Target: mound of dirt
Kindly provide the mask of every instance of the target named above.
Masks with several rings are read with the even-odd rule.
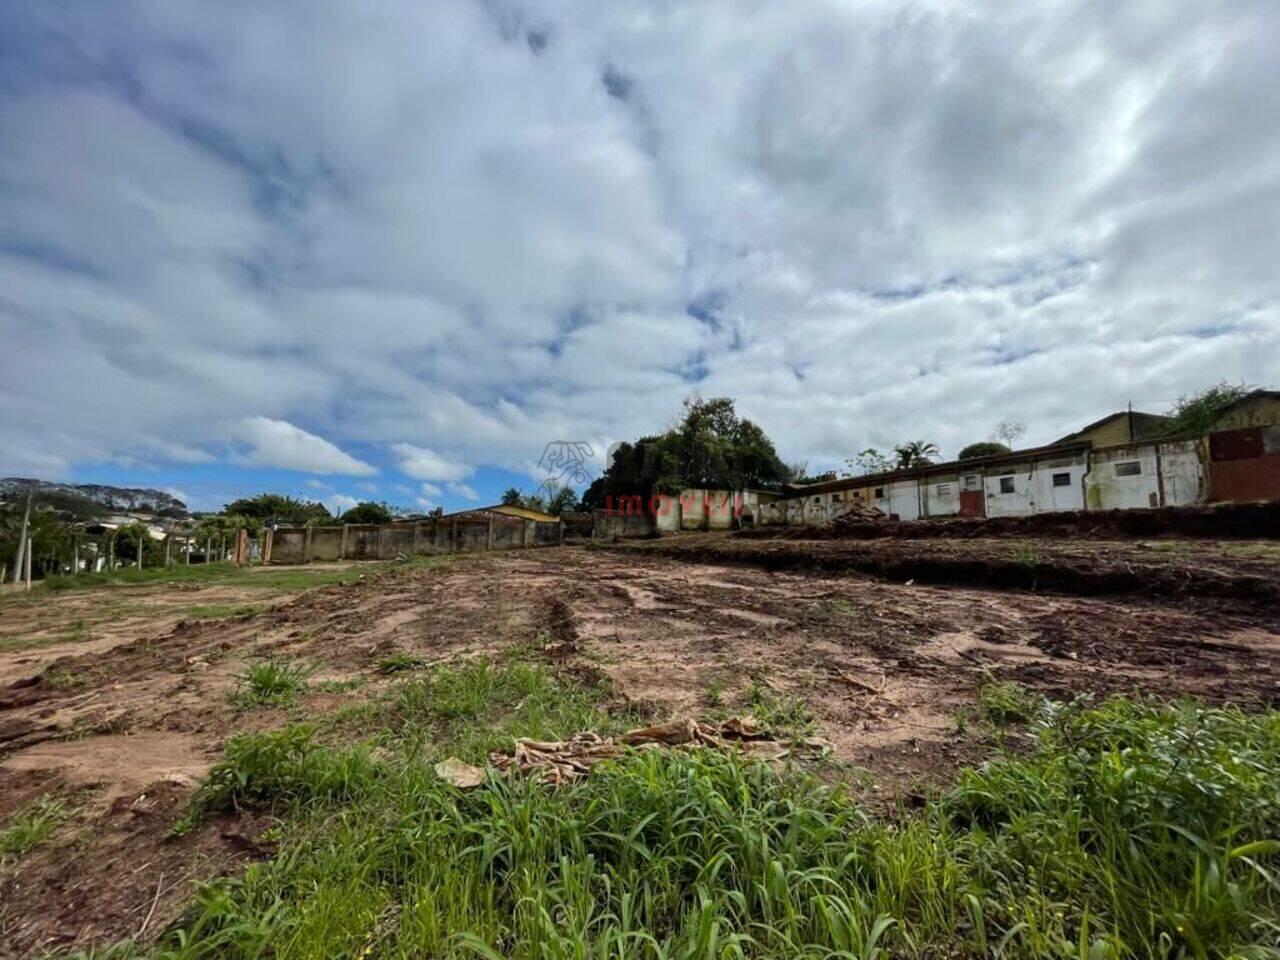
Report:
[[[776,539],[851,539],[1012,538],[1099,539],[1181,537],[1223,539],[1280,538],[1280,502],[1272,503],[1234,503],[1209,506],[1093,511],[1065,511],[1013,517],[963,518],[939,518],[910,521],[888,520],[877,509],[861,507],[820,526],[789,528],[767,527],[743,532],[739,536]]]

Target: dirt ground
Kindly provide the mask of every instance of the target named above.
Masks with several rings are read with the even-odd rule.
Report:
[[[271,853],[259,822],[223,817],[177,840],[165,838],[194,786],[232,732],[276,727],[293,718],[333,715],[368,700],[398,681],[377,671],[377,660],[400,650],[434,663],[548,639],[571,642],[572,667],[607,673],[617,698],[656,718],[734,709],[750,687],[803,700],[869,797],[906,797],[983,758],[990,748],[972,715],[980,687],[991,679],[1015,681],[1057,697],[1132,691],[1260,706],[1280,700],[1280,553],[1273,544],[934,541],[805,542],[694,535],[611,547],[578,546],[475,556],[336,584],[269,603],[250,586],[130,587],[127,613],[88,629],[71,627],[124,596],[112,588],[49,596],[41,605],[7,606],[4,637],[26,635],[30,642],[0,647],[0,821],[42,795],[67,796],[76,811],[53,840],[0,872],[0,956],[24,956],[71,945],[153,935],[180,914],[194,883]],[[247,661],[267,655],[301,658],[316,667],[309,691],[293,709],[238,710],[227,699]],[[182,611],[215,608],[234,612],[238,603],[250,609],[222,619],[193,619]]]

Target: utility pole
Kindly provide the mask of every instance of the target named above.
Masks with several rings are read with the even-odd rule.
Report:
[[[24,551],[27,545],[29,522],[33,494],[29,492],[24,513],[18,547],[15,558],[13,583],[21,583],[24,565]]]

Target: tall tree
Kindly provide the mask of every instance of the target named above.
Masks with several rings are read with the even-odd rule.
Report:
[[[372,502],[361,502],[342,514],[338,521],[344,524],[376,524],[389,523],[393,518],[393,514],[390,508],[386,503]]]
[[[753,487],[778,488],[790,478],[790,471],[778,456],[771,440],[756,423],[738,415],[731,398],[703,399],[695,395],[685,400],[682,420],[662,434],[616,445],[608,469],[583,493],[582,504],[590,508],[602,507],[609,497],[640,496],[646,499],[655,492],[675,494],[687,488],[740,489]]]
[[[1192,394],[1180,397],[1168,415],[1171,419],[1166,432],[1170,434],[1204,434],[1214,430],[1227,408],[1257,388],[1244,383],[1232,384],[1224,381]]]
[[[939,454],[939,450],[936,444],[920,440],[915,440],[893,448],[896,458],[895,466],[900,469],[905,469],[923,466],[927,465],[935,461]]]
[[[303,501],[285,495],[270,493],[264,493],[254,497],[238,499],[226,505],[222,512],[226,514],[239,514],[262,521],[274,520],[278,522],[302,524],[332,519],[330,511],[321,503]]]
[[[519,505],[522,501],[522,494],[519,489],[513,486],[504,491],[500,499],[501,505]]]

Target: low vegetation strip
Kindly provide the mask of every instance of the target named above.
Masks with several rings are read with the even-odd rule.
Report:
[[[445,754],[480,759],[495,741],[614,725],[603,689],[532,663],[449,666],[413,679],[364,721],[379,732],[356,746],[323,742],[323,732],[303,727],[237,736],[197,794],[186,825],[226,810],[270,810],[283,817],[276,858],[204,887],[185,916],[152,945],[118,944],[94,957],[416,957],[555,958],[1000,956],[1105,958],[1275,956],[1280,948],[1280,893],[1274,875],[1280,835],[1280,714],[1119,700],[1053,704],[1005,685],[984,696],[986,722],[1026,724],[1018,748],[962,775],[951,789],[892,816],[873,816],[844,788],[840,767],[775,769],[712,751],[645,752],[602,763],[579,782],[553,790],[532,776],[497,777],[466,793],[438,779],[431,763]]]

